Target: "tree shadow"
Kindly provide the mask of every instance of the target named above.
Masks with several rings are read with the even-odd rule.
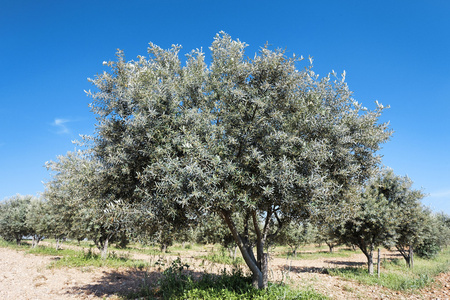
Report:
[[[126,296],[137,291],[146,286],[152,286],[156,284],[161,276],[162,273],[158,271],[137,270],[127,270],[103,271],[103,275],[94,283],[81,286],[76,286],[69,289],[68,294],[89,295],[94,295],[98,297],[106,297],[114,295]]]
[[[363,262],[357,262],[334,260],[327,260],[323,262],[337,266],[352,267],[361,267],[367,265],[367,263]]]
[[[326,268],[319,267],[315,267],[297,266],[289,266],[285,265],[281,268],[285,271],[288,271],[296,273],[321,273],[325,274],[327,273]]]

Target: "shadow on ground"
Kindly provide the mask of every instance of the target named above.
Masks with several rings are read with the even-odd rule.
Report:
[[[104,271],[103,276],[94,283],[81,286],[75,286],[68,290],[67,293],[73,295],[94,295],[98,297],[108,297],[114,295],[126,297],[128,295],[138,292],[147,287],[151,289],[156,287],[159,279],[162,277],[162,270],[126,270]],[[200,277],[205,273],[188,271],[195,279]]]

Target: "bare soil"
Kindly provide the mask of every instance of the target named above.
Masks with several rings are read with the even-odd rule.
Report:
[[[152,267],[145,270],[133,269],[114,269],[89,267],[79,268],[47,268],[52,262],[60,257],[38,256],[15,250],[0,247],[0,299],[118,299],[118,295],[127,294],[140,288],[145,281],[149,284],[155,283],[161,275],[161,269],[157,267]],[[332,299],[450,299],[450,273],[440,274],[433,285],[415,293],[405,293],[394,291],[378,286],[369,286],[331,276],[324,273],[324,268],[335,267],[356,266],[365,264],[365,257],[361,254],[356,254],[349,257],[327,259],[323,258],[312,260],[289,260],[277,258],[271,259],[270,281],[288,281],[296,286],[312,288],[328,296]],[[228,267],[196,258],[200,253],[190,252],[182,256],[182,262],[188,263],[193,273],[199,275],[204,272],[217,273]],[[141,254],[133,254],[133,258],[144,259],[154,264],[156,256]],[[165,256],[166,267],[177,256]],[[396,254],[383,252],[384,258],[391,257]]]

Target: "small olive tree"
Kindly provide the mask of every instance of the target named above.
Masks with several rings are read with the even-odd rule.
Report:
[[[34,197],[29,195],[25,196],[19,194],[5,200],[5,201],[0,204],[0,234],[5,240],[10,241],[15,241],[19,245],[24,237],[30,235],[30,229],[26,222],[27,213],[30,205],[31,201],[35,199]]]
[[[28,206],[26,215],[26,219],[25,223],[29,230],[29,234],[31,235],[32,239],[32,247],[35,248],[41,240],[43,240],[45,236],[49,234],[49,228],[51,215],[50,214],[51,211],[48,203],[45,199],[41,198],[32,198]]]
[[[363,252],[367,259],[368,272],[373,276],[373,264],[374,250],[378,247],[382,246],[389,247],[394,245],[396,241],[398,218],[396,207],[390,201],[390,190],[386,186],[386,182],[389,178],[389,174],[381,172],[376,176],[362,189],[360,193],[355,193],[354,197],[357,204],[357,209],[353,211],[353,217],[347,219],[334,228],[334,236],[338,236],[341,242],[350,245],[356,245]]]

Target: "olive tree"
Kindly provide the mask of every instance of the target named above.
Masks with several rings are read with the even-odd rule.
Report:
[[[392,170],[387,170],[384,175],[384,179],[380,184],[379,189],[389,201],[393,208],[396,212],[395,216],[396,224],[396,237],[395,246],[401,254],[409,267],[413,267],[413,257],[414,247],[418,246],[423,239],[426,225],[429,221],[427,217],[428,213],[424,209],[421,203],[421,199],[425,196],[423,192],[412,188],[413,182],[409,177],[405,176],[404,177],[395,175]]]
[[[264,46],[252,59],[245,56],[246,44],[223,33],[216,36],[210,48],[212,61],[207,65],[204,52],[197,50],[188,53],[186,62],[182,63],[179,57],[180,46],[165,50],[151,43],[148,52],[148,58],[142,56],[136,61],[126,61],[123,52],[119,51],[117,61],[105,63],[112,69],[91,80],[97,91],[87,93],[94,99],[91,106],[98,119],[92,149],[109,174],[109,181],[115,188],[113,196],[129,203],[140,203],[148,213],[148,219],[160,214],[170,223],[183,214],[188,221],[205,214],[218,214],[232,235],[253,275],[253,284],[261,289],[267,286],[268,262],[265,246],[291,220],[305,217],[326,207],[337,209],[343,206],[341,199],[348,191],[364,182],[381,159],[375,153],[390,135],[387,124],[379,124],[378,120],[384,108],[379,103],[374,110],[368,110],[353,99],[344,79],[331,74],[321,79],[314,73],[311,66],[298,70],[301,57],[287,57],[284,51]],[[236,215],[242,218],[242,226],[237,226]]]
[[[0,234],[5,240],[10,241],[15,241],[19,246],[22,239],[30,234],[30,228],[27,226],[26,221],[27,212],[31,201],[35,199],[34,197],[29,195],[25,196],[18,194],[14,196],[7,199],[0,204]]]

